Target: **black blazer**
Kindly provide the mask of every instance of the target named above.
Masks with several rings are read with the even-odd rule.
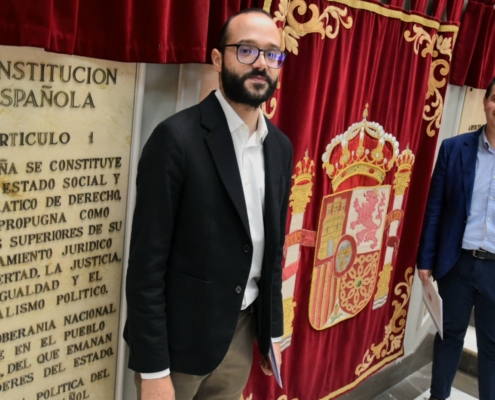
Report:
[[[128,315],[124,336],[130,347],[129,367],[139,372],[156,372],[170,368],[175,372],[203,375],[213,371],[225,356],[234,334],[251,265],[252,249],[248,219],[241,180],[231,136],[224,113],[213,92],[202,102],[169,118],[158,125],[145,146],[138,167],[136,208],[134,213],[126,288]],[[281,264],[292,169],[292,147],[290,141],[267,119],[268,132],[263,145],[265,168],[265,248],[259,285],[260,293],[255,302],[258,344],[262,354],[267,354],[271,337],[283,336],[283,325]]]

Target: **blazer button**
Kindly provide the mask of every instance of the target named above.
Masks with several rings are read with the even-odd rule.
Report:
[[[237,287],[236,285],[235,291],[238,295],[239,294],[242,292],[242,288],[239,284]]]
[[[243,251],[246,253],[249,253],[251,249],[250,245],[249,244],[245,244],[243,247]]]

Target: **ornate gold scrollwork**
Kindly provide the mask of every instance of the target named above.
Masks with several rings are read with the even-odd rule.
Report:
[[[426,97],[427,102],[433,95],[430,105],[426,104],[424,108],[423,119],[429,122],[427,129],[427,133],[431,138],[439,131],[444,105],[443,97],[440,93],[439,89],[444,87],[447,82],[445,78],[438,80],[435,76],[435,71],[437,71],[443,76],[448,76],[450,69],[450,65],[446,60],[440,59],[433,62],[430,69],[430,76],[428,84],[428,91]]]
[[[297,55],[298,53],[298,39],[310,33],[320,33],[323,40],[326,36],[333,40],[339,33],[341,24],[345,29],[350,29],[353,24],[352,16],[348,16],[348,9],[334,6],[329,6],[321,12],[316,4],[310,4],[309,7],[312,13],[311,19],[305,23],[301,23],[297,21],[294,15],[295,11],[300,15],[306,14],[308,7],[306,0],[281,0],[279,4],[279,10],[275,12],[274,22],[282,22],[283,26],[280,30],[282,42],[282,48]],[[329,23],[332,18],[336,24],[332,25]]]
[[[413,27],[414,35],[409,30],[404,33],[405,40],[409,42],[414,42],[414,50],[417,55],[423,43],[425,46],[421,52],[421,56],[425,58],[430,54],[433,59],[430,69],[430,73],[423,115],[423,119],[428,122],[427,133],[431,138],[439,131],[444,105],[444,100],[439,90],[445,86],[448,81],[444,78],[450,73],[450,61],[452,57],[453,42],[453,38],[435,34],[432,36],[421,27],[415,24]],[[442,58],[438,59],[439,53],[448,57],[448,60]],[[438,79],[438,75],[443,77]]]
[[[359,376],[369,368],[374,360],[379,360],[393,353],[402,346],[403,341],[405,334],[405,329],[407,313],[406,308],[410,298],[413,279],[413,268],[408,268],[405,273],[405,282],[398,283],[394,290],[395,295],[400,296],[401,300],[395,300],[391,303],[395,310],[389,323],[385,328],[385,336],[382,342],[377,345],[373,344],[363,357],[362,363],[355,369],[355,374]]]
[[[270,119],[273,117],[276,111],[277,105],[277,99],[273,96],[269,101],[262,103],[261,107],[262,111],[267,118]],[[280,89],[281,84],[280,81],[277,84],[276,89]],[[267,103],[269,103],[269,107],[268,108]],[[271,109],[271,111],[268,110]]]

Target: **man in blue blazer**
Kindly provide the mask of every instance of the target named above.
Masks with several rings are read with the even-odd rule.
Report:
[[[436,334],[434,346],[431,391],[430,400],[441,400],[449,397],[453,380],[461,358],[465,333],[469,323],[471,311],[474,305],[478,351],[479,373],[479,391],[481,400],[495,400],[495,85],[495,78],[488,87],[483,101],[487,124],[477,131],[445,140],[441,146],[432,178],[419,249],[417,263],[420,280],[425,284],[432,274],[437,281],[439,292],[443,300],[443,340]]]

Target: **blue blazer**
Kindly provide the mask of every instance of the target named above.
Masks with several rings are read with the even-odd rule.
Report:
[[[420,242],[417,260],[418,269],[432,270],[435,280],[443,277],[455,264],[460,256],[464,232],[470,209],[475,177],[477,154],[479,143],[479,138],[483,130],[481,127],[478,131],[464,134],[444,140],[440,148],[431,182]]]

